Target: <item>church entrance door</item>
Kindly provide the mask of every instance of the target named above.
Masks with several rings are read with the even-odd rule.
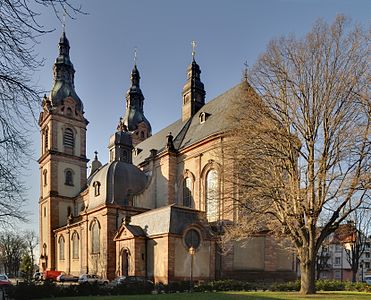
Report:
[[[121,264],[122,276],[128,276],[129,274],[128,269],[129,271],[129,261],[128,257],[129,255],[127,250],[126,249],[122,251],[121,260]]]

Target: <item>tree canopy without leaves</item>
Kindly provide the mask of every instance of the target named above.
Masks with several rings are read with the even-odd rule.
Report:
[[[49,7],[56,12],[65,13],[69,16],[79,12],[81,8],[73,6],[68,0],[35,0],[31,1],[11,0],[2,0],[0,6],[0,223],[7,223],[14,218],[25,220],[25,214],[22,210],[24,199],[24,189],[20,177],[32,155],[29,145],[29,131],[35,124],[35,111],[40,105],[40,90],[35,85],[32,78],[34,72],[42,63],[34,49],[39,37],[48,32],[38,21],[39,14],[37,10],[42,6]]]
[[[271,41],[247,77],[252,89],[242,94],[236,102],[232,117],[235,122],[230,144],[225,151],[225,177],[231,181],[234,208],[238,211],[236,224],[226,228],[226,239],[244,238],[265,230],[278,237],[290,239],[300,260],[301,278],[301,293],[315,293],[314,287],[316,255],[322,242],[328,234],[332,232],[357,208],[370,208],[370,125],[371,105],[368,85],[370,77],[367,59],[368,32],[357,26],[353,26],[341,15],[330,26],[320,19],[304,38],[284,37]]]

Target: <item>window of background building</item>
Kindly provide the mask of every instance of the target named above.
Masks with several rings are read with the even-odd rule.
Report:
[[[335,257],[335,265],[340,265],[341,261],[341,258],[339,257]]]

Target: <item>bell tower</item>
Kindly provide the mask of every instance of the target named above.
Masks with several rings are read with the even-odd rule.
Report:
[[[59,54],[53,66],[53,85],[49,96],[44,96],[42,103],[42,111],[39,118],[39,123],[41,135],[41,156],[38,161],[40,168],[40,195],[39,204],[40,226],[40,270],[53,270],[55,266],[55,252],[56,245],[53,230],[66,224],[69,216],[74,214],[74,199],[87,185],[86,131],[88,121],[84,118],[83,103],[75,92],[74,81],[74,75],[75,71],[69,55],[70,46],[64,30],[58,43]]]
[[[204,88],[204,84],[201,81],[200,77],[201,71],[199,66],[195,60],[195,50],[196,44],[193,40],[192,45],[193,49],[192,54],[192,63],[188,66],[187,71],[187,80],[183,88],[182,95],[183,100],[182,107],[182,121],[185,121],[192,117],[205,103],[205,97],[206,93]]]
[[[126,127],[128,131],[132,134],[132,140],[134,146],[151,136],[151,126],[149,122],[144,115],[144,111],[143,107],[144,101],[144,97],[142,92],[140,88],[140,75],[135,62],[133,69],[131,73],[131,85],[127,92],[126,97],[126,109],[124,117],[119,121],[118,128]]]

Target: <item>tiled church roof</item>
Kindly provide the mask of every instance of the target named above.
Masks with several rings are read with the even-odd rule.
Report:
[[[133,157],[133,163],[138,165],[144,161],[150,154],[150,149],[156,149],[158,153],[165,149],[167,140],[166,136],[171,132],[174,138],[174,145],[176,150],[181,150],[205,139],[215,134],[228,130],[229,125],[228,114],[232,101],[238,97],[240,93],[246,92],[249,87],[248,82],[244,81],[204,105],[193,117],[186,121],[178,120],[154,135],[137,145],[137,148],[141,150],[138,155]],[[200,114],[205,113],[208,117],[204,123],[200,123]]]

